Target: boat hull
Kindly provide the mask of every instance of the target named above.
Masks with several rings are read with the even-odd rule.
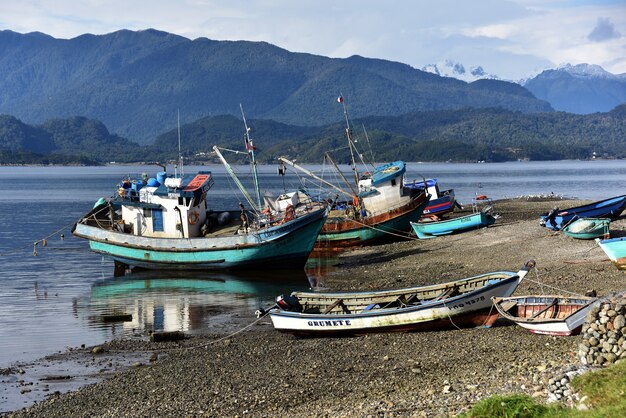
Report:
[[[621,238],[615,238],[603,240],[597,238],[596,241],[609,258],[614,265],[620,270],[626,270],[626,236]]]
[[[271,228],[258,234],[244,234],[227,237],[173,238],[154,238],[137,236],[108,230],[79,223],[74,230],[75,235],[89,240],[90,249],[129,266],[153,269],[196,270],[244,269],[259,267],[277,269],[300,268],[304,266],[326,217],[327,209],[321,209],[313,213],[296,219],[278,228]]]
[[[553,230],[561,230],[575,219],[582,218],[608,218],[614,220],[626,209],[626,195],[622,195],[585,205],[554,212],[555,213],[546,213],[540,216],[540,225],[541,225]]]
[[[568,336],[580,334],[588,313],[593,307],[596,298],[585,297],[573,298],[557,296],[520,296],[516,297],[494,299],[494,305],[501,316],[536,334],[559,336]]]
[[[479,212],[474,214],[448,220],[435,222],[412,222],[411,225],[417,236],[421,239],[435,238],[436,236],[452,234],[452,233],[471,229],[475,229],[492,225],[497,220],[492,215],[483,212]]]
[[[497,318],[497,311],[492,309],[491,296],[508,296],[513,293],[523,275],[511,273],[506,277],[492,280],[484,286],[457,296],[439,300],[428,301],[418,305],[394,309],[379,309],[350,314],[313,314],[285,311],[270,311],[270,316],[275,328],[279,331],[300,336],[326,336],[359,335],[376,332],[395,332],[422,331],[484,326],[489,328]]]
[[[364,245],[368,245],[386,239],[403,231],[408,232],[410,228],[410,223],[419,220],[428,201],[423,193],[405,205],[381,214],[358,220],[346,218],[329,218],[322,228],[315,245],[316,248],[337,248]]]
[[[451,194],[445,195],[439,198],[431,200],[424,210],[423,213],[424,216],[441,216],[448,213],[453,212],[456,202],[455,196],[453,192]]]
[[[581,239],[588,240],[602,237],[609,238],[609,226],[612,219],[602,218],[582,218],[573,222],[562,230],[565,235],[566,235],[576,239]]]

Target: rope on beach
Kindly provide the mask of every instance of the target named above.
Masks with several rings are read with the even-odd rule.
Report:
[[[455,324],[451,316],[450,315],[450,311],[447,306],[446,307],[445,301],[442,301],[445,308],[448,309],[446,313],[450,322],[457,330],[461,331],[465,330]],[[489,312],[485,319],[481,325],[475,328],[485,327],[485,326],[491,315],[495,304],[491,303]]]
[[[209,346],[215,344],[233,337],[238,334],[244,331],[257,323],[268,315],[269,311],[261,315],[251,323],[238,330],[227,335],[200,345],[185,347],[163,348],[153,348],[149,349],[139,350],[137,351],[146,352],[167,352],[189,350],[208,347]],[[107,350],[107,352],[116,353],[125,353],[129,350]]]

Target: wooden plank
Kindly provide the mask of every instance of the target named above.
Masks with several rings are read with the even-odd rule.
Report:
[[[343,299],[337,299],[337,300],[327,307],[322,314],[326,314],[333,310],[336,307],[341,304],[343,304]]]

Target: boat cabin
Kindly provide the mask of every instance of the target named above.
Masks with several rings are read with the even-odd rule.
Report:
[[[118,191],[118,195],[112,202],[114,207],[121,206],[121,224],[126,232],[139,236],[169,238],[188,238],[201,236],[201,227],[205,223],[207,215],[207,204],[206,195],[214,182],[210,171],[201,171],[196,174],[179,177],[170,177],[164,172],[158,174],[156,179],[149,179],[145,185],[137,181],[127,188],[124,183]]]

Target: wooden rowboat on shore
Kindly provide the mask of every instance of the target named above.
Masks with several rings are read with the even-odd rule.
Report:
[[[258,311],[257,315],[269,314],[275,328],[279,331],[300,336],[325,336],[356,335],[377,332],[434,330],[466,327],[491,326],[498,316],[491,303],[491,298],[510,296],[535,262],[531,260],[517,273],[506,271],[493,272],[441,284],[395,290],[351,293],[347,292],[337,293],[295,292],[286,297],[278,296],[276,305],[267,311],[263,310]]]
[[[585,321],[587,314],[598,299],[593,297],[579,296],[574,297],[556,296],[545,296],[525,296],[492,298],[494,305],[501,316],[534,333],[559,336],[566,336],[579,334]]]

